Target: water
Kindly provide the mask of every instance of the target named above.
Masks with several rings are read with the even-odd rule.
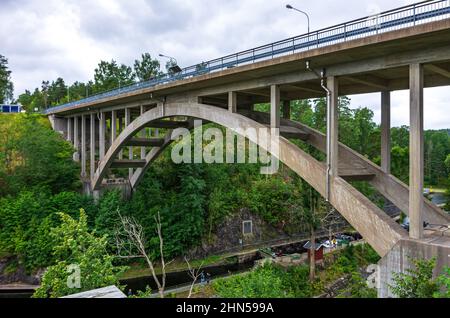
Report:
[[[437,205],[447,204],[447,198],[445,194],[443,193],[436,193],[432,195],[432,202]]]
[[[207,272],[211,275],[210,278],[214,278],[247,271],[255,265],[255,259],[251,261],[239,264],[239,263],[216,266],[206,267],[202,270],[206,276]],[[153,291],[157,291],[157,286],[152,276],[145,276],[147,277],[142,277],[123,280],[119,283],[126,286],[125,292],[128,294],[130,291],[134,294],[138,291],[145,291],[147,286],[151,287]],[[192,279],[189,275],[189,271],[182,271],[180,272],[166,273],[166,289],[192,284]],[[158,278],[161,282],[161,275],[157,275]]]

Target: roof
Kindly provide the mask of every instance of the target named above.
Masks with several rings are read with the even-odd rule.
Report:
[[[303,247],[306,249],[310,250],[311,249],[311,245],[312,245],[310,241],[308,241]],[[316,251],[320,250],[323,246],[324,248],[324,244],[320,244],[316,243]]]
[[[60,298],[127,298],[127,297],[120,289],[115,286],[109,286],[102,288],[98,289],[84,292],[62,297]]]

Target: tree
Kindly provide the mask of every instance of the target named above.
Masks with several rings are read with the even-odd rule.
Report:
[[[154,77],[155,77],[161,73],[160,70],[160,63],[157,59],[152,59],[150,54],[149,53],[145,53],[141,55],[141,60],[135,60],[134,67],[134,72],[137,79],[142,82],[147,81]]]
[[[418,260],[410,259],[413,265],[413,268],[407,269],[405,273],[393,273],[393,279],[394,285],[389,286],[394,295],[400,298],[432,298],[435,293],[438,292],[439,287],[436,279],[433,279],[433,271],[436,265],[436,260],[434,259],[429,260],[417,259]]]
[[[36,298],[56,298],[80,292],[113,285],[117,285],[119,282],[118,277],[124,268],[113,266],[113,257],[107,254],[106,250],[107,242],[107,236],[99,237],[88,231],[87,217],[85,211],[81,208],[79,219],[77,220],[64,213],[59,213],[63,224],[52,230],[51,235],[52,239],[56,242],[54,249],[54,254],[57,260],[56,264],[48,268],[43,276],[41,285],[32,297]]]
[[[309,229],[311,246],[310,251],[310,280],[312,283],[315,279],[315,267],[316,259],[315,261],[316,241],[316,231],[323,223],[327,216],[324,216],[324,213],[328,212],[326,204],[318,192],[313,189],[310,185],[305,182],[302,182],[302,191],[303,211],[302,220],[308,225]]]
[[[2,104],[12,100],[13,96],[13,92],[14,88],[13,84],[11,80],[11,72],[8,67],[8,59],[2,55],[0,53],[0,104]]]
[[[164,252],[164,243],[162,233],[162,225],[160,215],[155,216],[156,231],[158,236],[161,267],[161,282],[156,274],[155,266],[152,260],[146,250],[146,238],[141,225],[132,217],[124,217],[119,214],[121,226],[116,232],[117,257],[127,259],[140,258],[144,258],[151,272],[161,298],[164,298],[164,293],[166,282],[166,266],[171,263],[165,263]]]
[[[48,121],[37,115],[19,115],[8,118],[8,123],[5,130],[5,134],[0,135],[0,152],[6,155],[5,161],[0,162],[0,181],[5,179],[6,185],[0,188],[0,195],[18,193],[24,189],[36,186],[49,186],[54,194],[64,189],[68,191],[75,189],[79,186],[79,169],[76,163],[72,161],[73,148],[70,144],[63,140],[59,134],[50,129]],[[1,126],[0,130],[4,130]]]
[[[34,111],[31,107],[32,101],[33,103],[33,98],[31,93],[29,90],[25,90],[25,92],[18,97],[18,103],[22,105],[23,109],[27,111],[29,113]]]
[[[99,93],[110,90],[130,85],[134,82],[134,75],[131,67],[127,66],[123,64],[119,66],[115,60],[110,61],[112,62],[101,61],[98,66],[95,70],[94,79],[94,92]]]
[[[64,100],[68,93],[68,90],[66,85],[63,79],[61,78],[57,78],[57,80],[52,82],[48,87],[47,89],[48,93],[48,104],[52,106],[55,106],[59,104]]]
[[[47,109],[49,104],[49,88],[50,84],[49,81],[42,81],[41,88],[41,90],[44,102],[44,109]]]
[[[190,287],[188,297],[186,298],[191,298],[193,290],[194,287],[198,279],[201,275],[202,271],[203,261],[201,264],[197,269],[192,267],[187,258],[188,257],[184,257],[184,259],[188,267],[188,273],[192,280],[192,283]]]

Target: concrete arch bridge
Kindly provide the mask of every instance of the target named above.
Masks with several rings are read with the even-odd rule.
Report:
[[[201,67],[187,68],[177,75],[167,75],[151,82],[138,84],[47,110],[55,130],[59,131],[78,149],[74,159],[81,161],[82,176],[90,186],[91,191],[99,191],[111,182],[109,172],[113,169],[129,169],[129,178],[125,182],[135,189],[146,170],[172,141],[172,130],[179,128],[193,128],[193,119],[201,119],[237,131],[253,128],[274,128],[268,136],[279,140],[279,160],[294,171],[328,200],[381,256],[379,275],[379,295],[385,297],[390,295],[387,285],[393,271],[402,272],[409,266],[409,257],[438,257],[438,270],[450,264],[449,215],[423,197],[424,161],[423,148],[424,88],[450,85],[450,1],[429,1],[380,14],[383,22],[375,28],[364,25],[366,18],[303,36],[286,40],[205,63]],[[382,115],[381,166],[378,166],[338,141],[338,96],[379,92]],[[390,129],[391,91],[410,89],[410,185],[404,184],[390,173]],[[323,134],[299,122],[291,120],[291,100],[327,97],[327,134]],[[380,193],[410,217],[410,229],[408,233],[350,184],[352,180],[366,180]],[[295,139],[301,140],[326,154],[327,163],[318,161],[293,143]],[[262,113],[254,110],[254,104],[270,103],[270,113]],[[267,148],[266,140],[249,138],[263,148]],[[433,225],[424,229],[423,221]],[[140,154],[136,156],[136,148],[140,149]]]

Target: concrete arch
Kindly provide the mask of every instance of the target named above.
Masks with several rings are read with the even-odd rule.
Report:
[[[400,239],[407,238],[407,233],[396,223],[380,209],[343,179],[339,177],[333,177],[331,183],[330,202],[357,231],[361,233],[370,245],[382,256],[386,255]],[[92,181],[92,189],[98,189],[106,173],[124,145],[136,134],[153,121],[172,117],[181,116],[201,119],[219,124],[236,132],[244,131],[248,128],[266,128],[266,126],[242,115],[212,106],[192,102],[190,103],[170,103],[150,110],[133,121],[119,136],[112,145],[103,159],[100,163]],[[295,172],[322,195],[325,196],[326,187],[325,183],[326,177],[326,169],[325,164],[318,161],[285,138],[280,137],[279,150],[279,155],[278,159]],[[250,140],[266,150],[265,144],[249,136]],[[155,151],[152,156],[148,156],[148,160],[154,160],[159,153]]]

